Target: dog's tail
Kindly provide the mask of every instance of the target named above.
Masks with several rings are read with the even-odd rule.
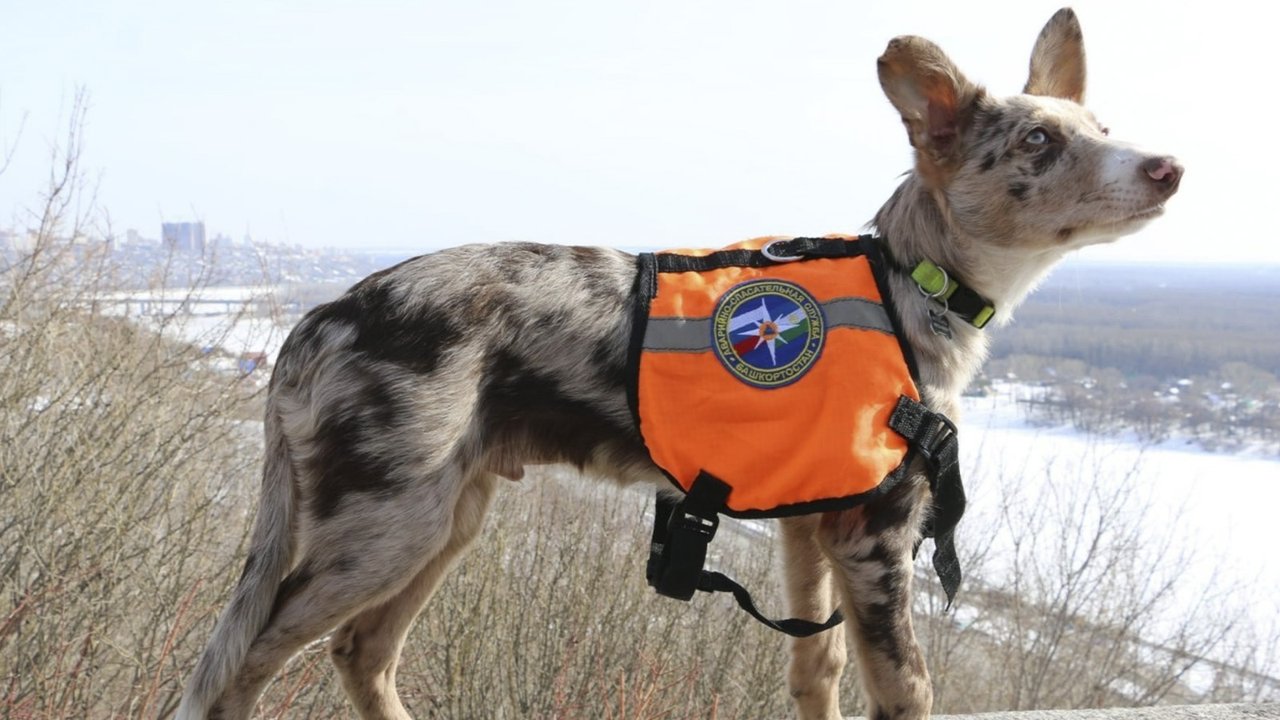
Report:
[[[269,396],[265,424],[266,451],[260,503],[244,568],[231,600],[218,619],[211,639],[187,684],[174,720],[204,720],[214,704],[239,672],[252,642],[268,623],[281,580],[291,566],[295,549],[294,530],[295,502],[290,452],[274,402]]]

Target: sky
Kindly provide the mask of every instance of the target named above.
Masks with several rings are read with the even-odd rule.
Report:
[[[48,175],[50,146],[62,137],[72,98],[81,87],[90,97],[82,160],[113,230],[158,238],[161,221],[203,220],[212,233],[316,247],[423,250],[476,241],[521,240],[628,247],[716,246],[764,234],[802,235],[860,231],[912,163],[900,122],[877,84],[874,60],[896,34],[924,35],[942,46],[967,76],[1001,95],[1021,89],[1033,40],[1060,3],[1039,1],[897,2],[706,0],[521,0],[339,3],[250,0],[190,3],[167,0],[0,0],[0,148],[14,147],[12,162],[0,179],[0,227],[22,228],[21,208],[32,205]],[[1116,137],[1180,157],[1188,172],[1165,217],[1136,236],[1085,253],[1095,260],[1280,263],[1270,213],[1280,183],[1269,164],[1276,111],[1273,25],[1265,3],[1083,0],[1074,4],[1083,26],[1089,61],[1089,105]]]

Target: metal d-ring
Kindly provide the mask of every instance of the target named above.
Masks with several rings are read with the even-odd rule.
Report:
[[[939,290],[935,292],[929,292],[921,285],[917,284],[917,288],[921,294],[930,299],[936,300],[946,307],[948,303],[945,297],[946,292],[950,285],[950,279],[945,269],[938,267],[937,270],[943,275],[943,282]]]
[[[926,305],[926,311],[930,321],[930,329],[934,334],[948,339],[952,338],[952,332],[947,314],[949,310],[949,304],[946,293],[950,285],[950,279],[944,268],[937,268],[943,274],[943,282],[939,290],[935,292],[929,292],[921,285],[917,284],[917,288],[922,295],[938,304],[941,308],[936,310],[931,306]]]
[[[777,254],[772,250],[773,246],[781,243],[790,242],[786,240],[774,240],[765,245],[761,250],[761,254],[768,259],[774,262],[781,263],[798,261],[804,259],[802,255],[786,256]]]

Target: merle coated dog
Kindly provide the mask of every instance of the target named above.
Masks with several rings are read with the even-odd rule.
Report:
[[[636,257],[611,249],[504,244],[459,247],[416,258],[368,277],[337,300],[311,311],[284,344],[271,381],[265,419],[266,455],[261,500],[244,571],[186,688],[178,718],[248,718],[264,685],[301,647],[331,632],[330,651],[351,701],[363,718],[408,718],[394,685],[404,635],[448,569],[476,536],[500,477],[519,478],[526,464],[564,462],[583,469],[587,477],[666,485],[638,437],[626,399],[627,343],[633,321]],[[936,45],[919,37],[894,38],[878,61],[879,81],[906,128],[916,163],[873,220],[878,235],[904,267],[926,258],[995,303],[999,325],[1056,262],[1072,250],[1132,233],[1158,215],[1179,186],[1183,168],[1172,158],[1118,142],[1084,106],[1085,58],[1077,17],[1065,8],[1049,21],[1035,44],[1024,92],[1000,98],[968,80]],[[932,703],[929,673],[913,633],[909,602],[913,552],[931,496],[923,464],[907,480],[866,506],[781,521],[788,598],[793,615],[822,621],[839,603],[848,628],[794,641],[789,683],[800,718],[839,718],[837,683],[852,642],[873,718],[927,718]],[[930,303],[904,271],[889,277],[903,334],[915,352],[922,398],[933,409],[955,418],[961,394],[986,354],[988,340],[981,329],[955,321],[950,338],[931,329]]]

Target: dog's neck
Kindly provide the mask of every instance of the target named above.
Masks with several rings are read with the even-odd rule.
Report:
[[[989,350],[987,333],[950,313],[951,338],[933,333],[930,322],[929,303],[909,274],[921,260],[929,260],[945,270],[951,277],[992,301],[997,311],[988,327],[1008,323],[1014,310],[1063,253],[1057,252],[1028,253],[1016,250],[1017,245],[980,240],[962,234],[949,214],[944,197],[924,187],[915,173],[910,173],[877,214],[872,225],[887,243],[887,249],[897,268],[888,274],[892,293],[906,338],[915,351],[925,400],[935,409],[954,418],[959,414],[959,396],[977,373]]]

